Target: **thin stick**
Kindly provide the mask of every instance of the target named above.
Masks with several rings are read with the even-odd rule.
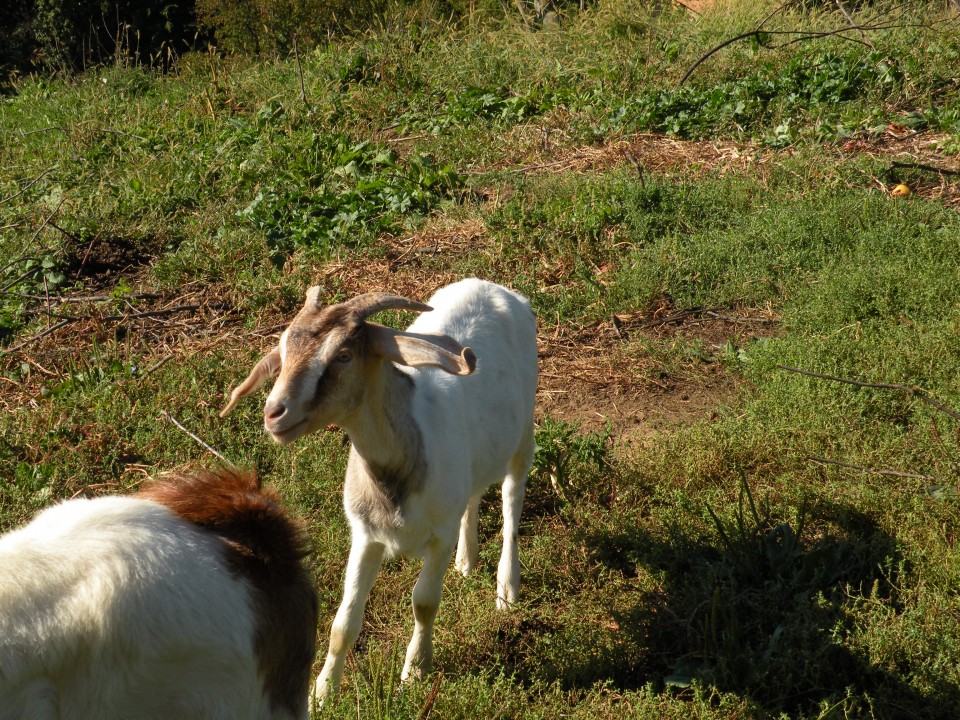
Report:
[[[236,469],[237,466],[205,442],[195,434],[186,428],[165,410],[161,410],[161,414],[169,420],[172,424],[185,433],[204,448],[232,468]]]
[[[854,28],[859,30],[859,33],[866,44],[873,50],[875,50],[874,46],[868,38],[862,28],[858,27],[852,16],[845,7],[842,0],[835,0],[835,3],[850,25]]]
[[[84,486],[84,487],[76,491],[69,499],[74,499],[86,491],[107,488],[120,487],[120,484],[115,482],[106,482],[104,483],[98,483]]]
[[[884,469],[877,469],[815,456],[809,456],[804,459],[807,461],[825,465],[833,465],[845,468],[858,470],[879,475],[916,479],[937,480],[934,476],[924,474],[910,473]]]
[[[301,98],[309,114],[313,114],[313,110],[308,100],[305,88],[304,78],[304,74],[298,50],[298,44],[296,36],[293,37],[293,49],[299,76],[299,82],[301,94]]]
[[[151,366],[143,374],[144,377],[151,374],[160,368],[173,358],[173,353],[169,353]]]
[[[113,134],[121,136],[126,137],[137,139],[144,142],[150,142],[149,138],[144,137],[139,135],[109,128],[101,127],[99,132],[106,134]]]
[[[181,305],[163,309],[129,314],[117,315],[110,315],[100,318],[101,321],[122,321],[141,318],[162,316],[182,311],[199,309],[200,305]]]
[[[49,225],[61,233],[68,238],[78,243],[81,242],[81,238],[76,234],[69,231],[61,227],[50,220]]]
[[[96,296],[56,296],[51,299],[55,305],[74,303],[102,302],[115,300],[117,297],[110,295],[100,295]],[[16,296],[24,299],[35,300],[43,300],[44,296],[35,295],[23,293],[2,293]],[[127,296],[135,299],[152,298],[161,297],[156,293],[140,293]]]
[[[960,413],[946,406],[919,388],[902,384],[888,383],[872,383],[818,373],[778,364],[776,368],[807,376],[853,385],[859,387],[896,390],[912,395],[960,421]]]
[[[702,313],[712,318],[729,322],[738,323],[748,323],[775,324],[780,321],[776,318],[748,317],[734,316],[723,314],[716,312],[707,310]]]
[[[743,39],[754,38],[760,43],[764,36],[791,35],[796,37],[780,46],[771,47],[781,47],[798,42],[834,36],[872,48],[870,41],[849,37],[845,34],[855,30],[865,37],[865,31],[875,31],[899,27],[917,27],[922,25],[915,24],[898,25],[896,20],[887,22],[877,22],[862,25],[852,24],[846,27],[825,31],[780,30],[763,30],[764,24],[774,16],[786,8],[796,3],[798,0],[789,0],[769,14],[754,30],[743,33],[728,39],[708,51],[697,60],[684,74],[674,88],[679,89],[698,67],[713,55],[728,46]],[[921,27],[929,27],[929,24]]]
[[[13,287],[20,283],[20,282],[36,272],[37,272],[37,268],[31,268],[23,273],[13,280],[4,285],[0,290],[0,293],[4,293],[12,287]]]
[[[0,272],[2,272],[13,266],[21,262],[33,261],[38,263],[43,261],[41,258],[22,256],[13,260],[12,260],[0,268]]]
[[[443,677],[442,673],[438,673],[421,709],[418,715],[418,720],[427,720],[432,712],[441,684]]]
[[[687,10],[692,13],[700,17],[702,14],[680,0],[674,0],[674,2]]]
[[[56,207],[44,220],[40,226],[34,233],[28,243],[28,246],[33,243],[53,217],[59,210],[62,205],[66,200],[66,196],[61,198]]]
[[[713,55],[728,46],[741,40],[754,37],[759,43],[764,35],[791,35],[798,36],[791,42],[797,42],[831,36],[837,36],[849,41],[867,45],[862,41],[847,37],[842,34],[848,31],[852,28],[843,28],[830,31],[779,31],[755,29],[730,38],[716,46],[700,57],[683,75],[674,88],[679,89],[700,65]],[[851,29],[863,29],[859,26]]]

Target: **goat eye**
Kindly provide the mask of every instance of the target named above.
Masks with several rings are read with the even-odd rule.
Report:
[[[336,361],[340,363],[346,363],[352,360],[352,352],[348,349],[343,349],[339,351],[336,357]]]

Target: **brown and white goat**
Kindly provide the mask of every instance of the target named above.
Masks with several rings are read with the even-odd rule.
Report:
[[[537,381],[536,321],[526,298],[497,284],[471,279],[442,288],[424,304],[390,294],[369,293],[338,305],[322,306],[318,288],[309,289],[305,305],[281,337],[278,347],[265,356],[232,395],[225,413],[269,376],[278,376],[264,407],[264,425],[275,440],[284,444],[332,423],[346,430],[352,442],[344,489],[344,508],[352,530],[352,545],[346,569],[344,597],[331,628],[329,652],[315,689],[320,699],[338,688],[346,654],[359,636],[365,602],[383,559],[398,554],[424,557],[423,567],[413,591],[414,633],[407,649],[402,678],[429,672],[432,665],[432,633],[444,576],[457,544],[456,567],[466,575],[478,562],[477,513],[481,495],[493,483],[503,483],[503,547],[497,575],[497,607],[508,608],[519,595],[518,527],[526,479],[534,454],[533,408]],[[387,309],[423,312],[406,331],[393,330],[367,321],[372,314]]]
[[[0,720],[92,720],[96,718],[224,720],[305,720],[316,644],[317,599],[313,581],[304,565],[305,541],[300,527],[285,513],[273,492],[261,488],[254,474],[222,471],[170,475],[134,495],[70,500],[50,507],[24,527],[0,537]]]

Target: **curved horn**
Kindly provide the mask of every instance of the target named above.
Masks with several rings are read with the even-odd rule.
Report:
[[[423,312],[431,311],[433,308],[428,305],[393,294],[380,292],[373,292],[360,295],[342,303],[360,319],[364,319],[380,311],[390,309]]]

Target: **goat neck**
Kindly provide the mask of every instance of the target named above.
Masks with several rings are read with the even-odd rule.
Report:
[[[411,414],[412,397],[415,391],[414,380],[387,360],[376,363],[369,375],[365,400],[340,424],[354,444],[345,490],[347,501],[355,516],[363,518],[367,525],[391,525],[403,517],[403,504],[409,495],[422,489],[426,463],[421,429]]]

